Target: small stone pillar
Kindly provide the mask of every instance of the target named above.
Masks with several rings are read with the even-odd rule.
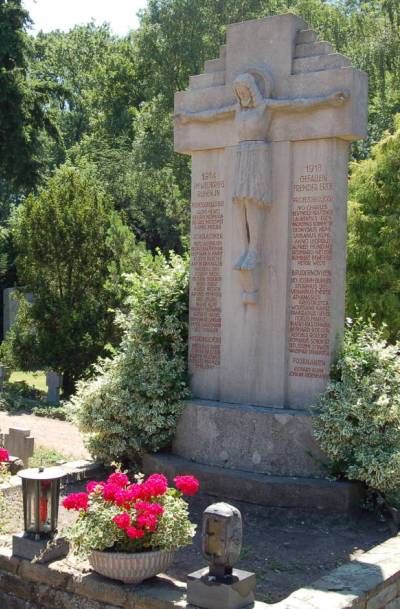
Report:
[[[59,404],[60,400],[60,389],[62,386],[62,376],[57,373],[53,371],[48,371],[46,375],[46,384],[48,388],[47,397],[48,401],[50,401]]]
[[[9,379],[10,375],[10,368],[2,364],[0,364],[0,391],[3,391],[4,387],[4,383]]]

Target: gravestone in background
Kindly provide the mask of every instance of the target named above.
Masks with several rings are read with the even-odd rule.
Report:
[[[15,321],[19,306],[19,304],[15,296],[16,294],[17,288],[5,288],[3,291],[3,336],[5,337],[7,333]],[[33,294],[27,293],[24,295],[28,302],[33,303]]]
[[[53,371],[46,371],[46,384],[48,389],[47,394],[47,399],[52,402],[59,404],[60,402],[60,393],[62,386],[63,376]]]
[[[330,368],[343,332],[345,275],[348,155],[350,143],[367,135],[367,75],[351,67],[348,58],[334,52],[328,43],[320,42],[302,19],[290,14],[234,24],[227,28],[227,43],[216,60],[206,61],[205,74],[191,77],[188,90],[175,94],[175,150],[192,156],[192,202],[189,363],[193,395],[178,426],[173,449],[178,469],[191,462],[215,467],[215,472],[260,474],[260,484],[274,476],[313,478],[322,475],[319,461],[322,457],[313,439],[308,410],[328,382]]]

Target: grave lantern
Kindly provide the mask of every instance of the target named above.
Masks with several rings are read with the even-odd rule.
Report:
[[[57,533],[58,513],[61,479],[66,473],[60,468],[55,467],[47,468],[39,467],[20,471],[18,474],[22,479],[24,522],[25,535],[35,540],[52,538]]]

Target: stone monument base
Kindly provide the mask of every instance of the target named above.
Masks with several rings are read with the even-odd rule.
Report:
[[[188,575],[187,596],[187,600],[190,605],[207,609],[239,609],[253,604],[255,599],[255,594],[256,578],[255,574],[240,570],[234,569],[232,575],[232,583],[222,583],[215,581],[215,577],[208,577],[209,569],[210,568],[206,567]]]
[[[193,474],[200,480],[202,492],[222,498],[238,500],[273,507],[316,509],[344,512],[357,509],[363,496],[363,487],[355,483],[327,480],[324,465],[327,459],[320,450],[313,436],[311,417],[307,411],[226,403],[195,399],[188,401],[178,424],[171,453],[148,454],[144,457],[143,469],[146,474],[157,472],[166,474],[171,481],[178,474]]]
[[[313,434],[311,416],[307,411],[290,409],[254,406],[246,404],[236,404],[205,400],[194,399],[187,402],[178,424],[172,450],[173,454],[202,464],[278,476],[325,477],[324,467],[326,458],[315,441]]]

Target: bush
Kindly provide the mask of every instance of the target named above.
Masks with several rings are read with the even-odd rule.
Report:
[[[400,367],[399,346],[388,345],[383,338],[383,330],[378,330],[370,323],[365,323],[359,320],[354,323],[349,321],[345,332],[343,348],[332,374],[332,380],[317,406],[318,414],[314,419],[315,434],[322,448],[332,461],[336,470],[340,470],[348,479],[363,481],[370,487],[385,493],[400,489]]]
[[[83,432],[89,432],[88,448],[94,457],[106,463],[116,460],[130,462],[146,451],[155,451],[169,444],[175,431],[177,419],[182,409],[182,400],[188,396],[187,371],[187,299],[188,275],[186,262],[174,254],[168,262],[159,252],[154,258],[149,254],[143,257],[140,271],[129,277],[131,291],[127,303],[130,312],[118,315],[118,321],[123,333],[121,344],[114,356],[99,361],[95,368],[95,378],[79,382],[76,395],[71,398],[69,407],[73,418]]]

